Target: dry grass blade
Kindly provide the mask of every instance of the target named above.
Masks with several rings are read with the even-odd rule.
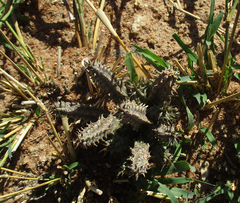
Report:
[[[2,167],[0,167],[0,171],[1,170],[8,172],[15,173],[21,175],[28,175],[28,174],[16,171],[6,168]]]
[[[102,190],[99,189],[96,185],[92,185],[91,181],[86,178],[85,177],[85,182],[88,188],[94,192],[95,193],[99,195],[102,195],[103,194]]]
[[[202,47],[200,43],[198,43],[197,46],[197,51],[199,59],[199,65],[202,77],[204,81],[204,84],[207,85],[208,83],[207,78],[206,71],[204,67],[204,61],[203,56]]]
[[[236,93],[231,95],[220,99],[216,101],[212,102],[211,103],[206,105],[202,108],[203,110],[211,108],[211,107],[221,103],[224,102],[230,101],[235,99],[240,96],[240,92],[238,92]]]
[[[99,26],[100,24],[100,20],[101,19],[97,18],[94,30],[93,41],[93,50],[97,49],[96,48],[96,44],[98,35]],[[100,4],[100,8],[99,9],[103,10],[105,2],[105,0],[102,0]]]
[[[98,54],[102,40],[103,36],[105,32],[102,30],[100,35],[98,43],[97,48],[95,52],[94,58],[96,59],[98,56]]]
[[[31,122],[30,122],[24,130],[19,138],[16,143],[12,150],[12,153],[16,152],[16,151],[26,135],[30,129],[33,125],[35,123]]]
[[[4,195],[0,196],[0,199],[2,199],[10,197],[24,192],[38,188],[49,184],[60,180],[60,178],[57,178],[46,182],[33,187],[25,188],[27,189],[19,190],[19,191]]]
[[[29,98],[17,87],[14,83],[10,81],[8,77],[5,76],[6,79],[12,87],[12,89],[19,93],[24,99],[29,100]]]
[[[173,5],[176,9],[194,18],[200,20],[205,23],[207,24],[209,23],[205,20],[187,11],[183,9],[179,1],[179,0],[176,2],[178,3],[175,3],[171,0],[169,0]],[[218,31],[224,34],[225,34],[225,31],[220,28],[218,28]],[[237,39],[233,39],[234,43],[235,41],[239,46],[240,44],[240,43]]]
[[[70,135],[70,130],[68,122],[68,118],[69,117],[65,116],[60,117],[62,118],[62,122],[65,134],[66,134],[67,140],[67,146],[73,161],[76,161],[77,159],[77,157],[74,149],[72,143],[72,139]]]
[[[8,178],[19,179],[32,180],[45,181],[49,181],[50,179],[35,178],[33,177],[27,177],[13,176],[5,174],[4,175],[0,175],[0,178]]]
[[[0,138],[0,142],[8,138],[23,128],[23,126],[20,126],[18,127],[5,135],[4,136]]]
[[[5,58],[9,60],[14,67],[19,71],[31,82],[35,85],[36,85],[34,80],[28,76],[25,72],[14,63],[5,53],[0,50],[0,54],[2,54]]]
[[[8,122],[11,121],[11,123],[15,123],[23,119],[19,118],[13,118],[15,119],[8,120],[1,123],[0,122],[0,127],[5,127],[3,126],[7,125]]]
[[[218,89],[217,92],[219,93],[221,89],[223,79],[226,71],[226,67],[228,63],[229,59],[229,54],[232,47],[232,43],[233,43],[234,36],[237,26],[240,14],[240,5],[238,2],[238,9],[234,24],[231,35],[229,42],[228,49],[227,47],[227,52],[224,57],[224,62],[222,68],[222,70],[219,83],[218,85]]]
[[[97,10],[92,3],[88,0],[86,0],[87,2],[95,12],[95,13],[98,17],[103,23],[111,33],[114,37],[126,51],[127,52],[129,53],[130,51],[126,45],[125,45],[116,32],[111,24],[109,20],[103,11],[100,9]],[[135,55],[132,55],[132,57],[134,61],[140,69],[145,75],[148,79],[152,78],[152,77],[148,70],[133,56]]]
[[[45,83],[44,82],[42,78],[33,68],[22,55],[23,54],[20,54],[18,50],[17,50],[13,44],[4,33],[0,28],[0,33],[11,46],[14,50],[24,62],[29,69],[34,73],[41,83]]]

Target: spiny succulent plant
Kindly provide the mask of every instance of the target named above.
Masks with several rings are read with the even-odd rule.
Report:
[[[145,175],[146,172],[147,174],[147,169],[151,168],[150,167],[150,165],[148,161],[149,160],[151,156],[150,155],[149,149],[150,145],[147,143],[142,142],[144,141],[135,141],[134,146],[135,147],[131,148],[132,156],[129,157],[129,160],[133,161],[132,162],[131,166],[129,167],[134,174],[135,174],[136,178],[137,181],[140,174]]]
[[[155,150],[158,144],[160,148],[162,143],[175,136],[174,118],[176,114],[177,110],[169,107],[171,91],[177,80],[177,72],[169,68],[162,71],[156,79],[152,81],[150,86],[146,82],[146,88],[141,88],[146,90],[147,94],[142,94],[139,89],[129,88],[126,81],[120,78],[116,78],[109,68],[97,62],[90,61],[85,64],[85,69],[102,92],[104,96],[114,101],[117,106],[115,112],[108,112],[107,110],[94,107],[77,104],[72,106],[63,104],[57,107],[55,111],[61,115],[65,115],[76,118],[80,118],[93,121],[93,122],[83,129],[78,131],[77,135],[79,139],[79,144],[84,148],[97,145],[102,140],[106,139],[105,144],[108,150],[117,153],[122,151],[120,150],[130,149],[132,155],[128,156],[129,158],[123,163],[132,162],[127,167],[134,174],[137,180],[140,175],[145,175],[152,164],[148,163],[151,159],[150,151],[153,144]],[[131,100],[134,91],[139,92],[134,95],[142,95],[138,99]],[[122,142],[119,140],[126,140],[126,142]],[[113,136],[108,137],[109,133]],[[130,144],[130,146],[125,146]]]

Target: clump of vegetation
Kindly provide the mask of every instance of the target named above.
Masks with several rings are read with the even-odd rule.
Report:
[[[126,161],[128,160],[132,162],[128,167],[134,175],[135,173],[137,180],[139,175],[145,175],[152,164],[149,163],[151,153],[155,154],[154,149],[157,149],[156,145],[159,145],[159,149],[163,146],[162,142],[169,142],[170,139],[175,140],[177,134],[175,130],[175,120],[178,114],[177,110],[174,108],[170,108],[171,94],[172,90],[176,83],[177,79],[177,72],[170,68],[163,71],[150,83],[141,84],[146,93],[140,93],[136,87],[135,90],[128,88],[127,81],[120,78],[116,78],[114,73],[110,69],[96,61],[91,61],[85,64],[85,71],[90,74],[90,76],[102,93],[104,98],[108,98],[114,101],[117,105],[115,112],[108,112],[108,115],[100,114],[98,120],[92,123],[77,133],[79,145],[85,148],[92,146],[97,146],[101,140],[106,141],[106,150],[112,153],[111,150],[118,148],[118,153],[121,152],[120,149],[124,149],[131,148],[132,154]],[[84,119],[84,113],[79,113],[85,111],[87,106],[79,105],[70,107],[66,107],[66,103],[62,103],[55,111],[61,115],[66,115],[76,117],[78,111],[78,119]],[[95,117],[97,112],[104,112],[99,108],[96,112],[96,107],[92,107],[88,106],[88,114],[86,119],[89,120],[89,117]],[[129,145],[129,142],[121,142],[122,146],[114,147],[120,144],[114,140],[117,139],[129,139],[130,135],[133,138],[130,143],[135,145]],[[134,133],[134,139],[131,134]],[[154,148],[150,147],[154,144]],[[136,96],[140,94],[141,97]],[[148,105],[144,104],[145,101]],[[105,140],[110,139],[110,141]]]

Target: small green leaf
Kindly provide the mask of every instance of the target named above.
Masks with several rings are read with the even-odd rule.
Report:
[[[210,130],[205,127],[203,127],[201,123],[199,125],[200,129],[207,137],[210,142],[213,146],[215,149],[216,147],[216,141],[214,137],[210,131],[208,131]]]
[[[159,182],[158,192],[166,194],[170,199],[172,203],[178,203],[178,201],[174,195],[169,189],[169,188]]]
[[[188,120],[188,125],[186,129],[189,131],[193,128],[195,120],[194,121],[194,117],[190,110],[186,104],[186,103],[183,96],[182,87],[180,86],[178,86],[177,89],[178,94],[180,99],[184,105],[186,109]]]
[[[70,164],[69,167],[71,169],[75,168],[81,164],[78,162],[74,162]]]
[[[134,62],[132,56],[132,54],[131,53],[127,53],[125,59],[126,64],[128,69],[130,72],[130,81],[133,83],[137,83],[138,81],[138,76],[136,72]]]
[[[27,70],[29,69],[24,66],[17,64],[17,66],[25,71],[29,77],[33,77],[32,76],[29,70]]]
[[[37,107],[35,112],[38,118],[39,116],[40,118],[40,109],[42,108],[38,107]]]
[[[194,63],[198,64],[198,56],[193,52],[191,50],[181,39],[175,32],[173,35],[174,38],[180,46],[188,55]]]
[[[202,107],[206,104],[207,98],[207,94],[205,93],[203,94],[197,93],[193,95],[196,99],[201,107]]]
[[[206,43],[206,45],[210,46],[212,43],[212,42],[207,40]]]
[[[198,197],[202,196],[201,195],[201,194],[198,188],[197,189],[197,185],[195,185],[194,192],[194,194]]]
[[[141,55],[152,65],[159,71],[160,71],[160,72],[166,68],[171,67],[173,66],[168,62],[160,57],[153,53],[149,50],[147,49],[143,49],[140,47],[134,44],[131,44],[137,49],[133,52],[137,53]]]
[[[8,145],[8,156],[11,160],[12,156],[12,144],[10,142]]]
[[[220,187],[222,186],[219,186],[213,193],[201,199],[196,201],[196,203],[205,203],[217,196],[221,194],[224,194],[225,190]]]
[[[234,75],[236,78],[240,80],[240,73],[236,72],[235,71]]]
[[[223,12],[221,12],[216,18],[216,20],[215,18],[210,29],[209,36],[208,35],[208,40],[212,40],[211,39],[217,31],[219,27],[223,17]]]
[[[7,42],[1,35],[0,37],[0,44],[1,44],[6,47],[10,49],[13,49],[11,45],[7,43]]]
[[[3,129],[0,129],[0,134],[4,133],[7,129],[11,122],[10,120],[4,127]]]
[[[174,153],[174,160],[171,162],[174,163],[177,161],[181,154],[182,148],[181,142],[179,142]]]
[[[187,190],[186,190],[179,188],[173,187],[168,189],[173,193],[175,197],[178,197],[188,199],[192,199],[194,195],[194,193]]]
[[[165,166],[162,170],[162,168],[155,167],[153,170],[153,173],[156,175],[160,175],[162,176],[174,173],[186,171],[190,169],[194,172],[195,172],[195,168],[191,166],[188,162],[184,161],[178,161],[174,163],[169,166]]]
[[[68,165],[64,165],[62,166],[69,170],[71,170]]]
[[[157,180],[163,184],[167,184],[165,185],[172,184],[181,184],[186,183],[191,181],[187,178],[183,177],[177,177],[173,178],[160,178]]]
[[[237,139],[234,144],[234,146],[237,151],[237,155],[239,159],[240,162],[240,139]]]

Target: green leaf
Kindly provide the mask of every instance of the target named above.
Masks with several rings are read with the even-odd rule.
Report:
[[[81,164],[78,162],[74,162],[70,164],[69,167],[71,169],[75,168]]]
[[[177,177],[173,178],[160,178],[157,180],[163,184],[167,184],[165,185],[172,184],[181,184],[186,183],[191,181],[187,178],[183,177]]]
[[[151,170],[153,170],[153,174],[157,175],[161,175],[162,176],[174,173],[186,171],[190,169],[194,172],[195,172],[195,168],[191,166],[188,162],[184,161],[178,161],[174,163],[169,166],[165,166],[162,170],[162,167],[156,167]]]
[[[39,116],[40,118],[40,109],[42,108],[38,107],[37,107],[35,112],[38,118]]]
[[[205,127],[203,127],[201,123],[199,125],[200,129],[207,137],[210,142],[213,146],[215,149],[216,147],[216,141],[214,137],[210,131],[208,131],[210,130]]]
[[[184,51],[185,51],[194,63],[198,64],[198,56],[193,52],[191,50],[181,39],[175,32],[173,35],[173,37]]]
[[[138,76],[136,72],[134,62],[132,56],[132,54],[131,53],[127,53],[125,59],[126,64],[128,69],[130,72],[130,81],[133,83],[137,83],[138,81]]]
[[[64,165],[62,166],[69,170],[71,170],[68,165]]]
[[[223,17],[223,12],[221,12],[216,18],[215,20],[214,18],[214,20],[211,27],[210,28],[209,34],[208,36],[208,40],[212,40],[211,39],[217,31],[219,27]]]
[[[12,144],[10,142],[8,145],[8,156],[11,160],[12,156]]]
[[[0,129],[0,134],[4,133],[7,129],[11,122],[10,120],[4,127],[3,129]]]
[[[234,146],[237,151],[237,155],[239,159],[240,162],[240,139],[237,139],[234,144]]]
[[[168,189],[173,193],[175,197],[185,198],[185,199],[189,198],[187,199],[192,199],[194,195],[194,193],[187,190],[186,190],[179,188],[173,187]]]
[[[195,120],[194,121],[194,117],[190,110],[186,104],[186,103],[183,96],[182,87],[180,86],[178,86],[177,91],[180,99],[184,105],[186,109],[188,120],[188,125],[186,129],[189,131],[193,128]]]
[[[32,76],[29,70],[29,69],[24,66],[17,64],[17,66],[21,69],[22,69],[26,72],[29,77],[33,77]]]
[[[231,66],[233,70],[234,69],[240,69],[240,64],[235,64]]]
[[[174,153],[174,160],[171,162],[175,163],[177,161],[181,154],[182,148],[181,142],[179,142],[176,149]]]
[[[182,82],[185,82],[194,80],[194,76],[181,76],[180,78]]]
[[[198,197],[202,196],[201,195],[201,194],[198,188],[197,189],[197,185],[195,185],[194,192],[194,194]]]
[[[240,73],[236,72],[235,71],[234,75],[236,78],[240,80]]]
[[[207,94],[205,93],[203,94],[197,93],[193,95],[196,99],[201,107],[202,107],[206,104],[207,98]]]
[[[16,135],[15,135],[10,139],[8,140],[4,143],[0,145],[0,148],[4,147],[8,145],[15,139]]]
[[[13,49],[10,44],[8,44],[6,40],[1,36],[0,37],[0,44],[1,44],[7,48],[12,49]]]
[[[158,192],[166,194],[170,199],[172,203],[178,203],[178,201],[174,195],[169,189],[169,188],[159,182]]]
[[[141,55],[152,65],[159,71],[160,71],[160,72],[166,68],[171,67],[172,67],[171,63],[168,62],[163,59],[150,51],[151,50],[146,49],[142,49],[142,48],[134,44],[131,44],[137,49],[133,52],[140,54]]]
[[[224,194],[225,190],[220,187],[222,186],[219,186],[213,193],[201,199],[196,201],[195,203],[205,203],[217,196],[221,194]]]

